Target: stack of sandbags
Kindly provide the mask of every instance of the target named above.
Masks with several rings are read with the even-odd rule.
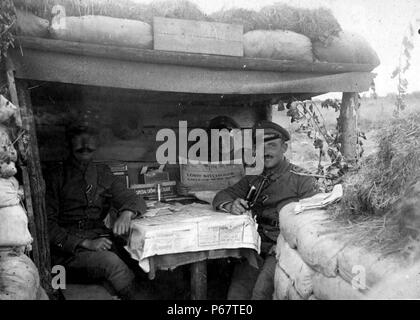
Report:
[[[15,162],[17,159],[17,153],[10,138],[8,128],[0,123],[0,300],[8,299],[15,300],[24,300],[47,299],[46,295],[39,283],[39,277],[37,268],[29,258],[24,253],[30,246],[32,242],[32,238],[28,228],[28,220],[25,209],[21,205],[21,198],[23,194],[17,181],[14,176],[17,172]],[[15,110],[10,103],[3,103],[5,98],[1,96],[2,100],[2,104],[0,108],[0,119],[3,123],[8,122],[16,110]]]
[[[298,252],[290,247],[288,243],[284,239],[280,234],[277,243],[277,251],[276,257],[278,262],[276,268],[275,276],[276,280],[274,286],[275,288],[274,299],[279,300],[300,300],[307,299],[313,294],[313,286],[312,279],[315,271],[302,260]]]
[[[79,17],[73,16],[65,16],[64,7],[57,6],[52,9],[55,14],[50,29],[51,37],[55,39],[70,41],[91,43],[139,48],[143,49],[152,48],[153,42],[153,38],[152,29],[150,25],[142,21],[116,18],[105,16],[100,16],[88,15]]]
[[[297,214],[295,210],[296,203],[291,203],[281,209],[279,214],[280,234],[277,243],[277,262],[274,284],[275,288],[274,299],[366,299],[370,289],[374,288],[391,275],[399,272],[405,262],[400,257],[391,255],[384,256],[379,252],[371,252],[361,247],[350,244],[346,237],[338,235],[336,231],[330,229],[328,214],[322,210],[310,210]],[[410,291],[410,298],[420,298],[420,285]]]
[[[335,63],[369,64],[377,67],[380,63],[379,57],[367,41],[360,35],[346,31],[342,31],[337,36],[332,38],[328,45],[320,41],[313,42],[313,51],[316,58],[321,61]]]
[[[257,30],[248,32],[243,36],[244,54],[247,57],[272,59],[277,60],[293,60],[298,61],[313,62],[312,45],[309,38],[303,35],[291,31],[279,30]]]

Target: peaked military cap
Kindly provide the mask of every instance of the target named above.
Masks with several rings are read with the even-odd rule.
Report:
[[[273,122],[266,120],[262,120],[257,122],[254,126],[254,130],[259,129],[264,129],[264,142],[270,141],[278,138],[282,138],[285,142],[290,140],[290,135],[288,131],[286,129],[279,125]]]
[[[96,135],[99,131],[99,126],[98,121],[99,117],[93,112],[89,110],[81,114],[72,117],[70,122],[67,126],[67,135],[70,137],[83,133],[87,133]]]
[[[240,128],[238,124],[235,120],[230,117],[226,116],[218,116],[210,120],[208,127],[208,129],[233,129]]]

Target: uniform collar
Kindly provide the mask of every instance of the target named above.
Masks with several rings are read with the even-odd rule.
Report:
[[[264,169],[263,174],[265,176],[270,177],[270,179],[275,179],[284,173],[289,169],[290,163],[284,156],[283,162],[282,160],[276,167],[268,169]]]
[[[87,164],[83,164],[76,159],[75,157],[71,156],[70,156],[68,160],[68,162],[70,165],[70,166],[79,170],[84,173],[93,168],[94,166],[93,162],[91,161],[88,163]]]

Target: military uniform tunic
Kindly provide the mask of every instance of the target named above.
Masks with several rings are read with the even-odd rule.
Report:
[[[279,232],[279,221],[278,212],[282,207],[291,202],[297,201],[300,199],[310,197],[319,192],[316,181],[313,177],[305,175],[305,170],[285,160],[276,167],[270,170],[264,170],[263,175],[253,176],[246,176],[237,183],[217,193],[213,201],[213,208],[218,209],[221,204],[233,201],[238,198],[245,199],[249,190],[252,185],[258,187],[259,183],[263,180],[264,176],[268,177],[269,181],[261,193],[253,210],[257,217],[257,221],[259,225],[259,232],[263,242],[276,243]]]
[[[46,180],[46,204],[48,219],[48,227],[53,257],[71,257],[80,243],[85,239],[92,239],[110,231],[105,226],[103,220],[112,206],[118,213],[129,209],[136,215],[145,213],[147,209],[144,200],[127,187],[111,173],[110,169],[105,165],[90,163],[86,168],[82,168],[75,159],[71,159],[62,165],[60,165],[45,172]]]

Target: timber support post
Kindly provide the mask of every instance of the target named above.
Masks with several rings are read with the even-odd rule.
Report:
[[[347,162],[351,164],[356,162],[358,158],[357,151],[358,136],[357,125],[357,111],[359,103],[358,92],[343,92],[340,114],[338,121],[339,133],[341,137],[341,147],[340,151]]]
[[[41,284],[48,294],[52,295],[51,278],[51,270],[49,238],[48,234],[46,208],[45,203],[45,185],[42,174],[38,146],[32,106],[26,82],[22,81],[17,81],[17,92],[23,127],[29,135],[29,141],[27,145],[27,155],[26,164],[31,194],[34,217],[34,221],[37,234],[38,247],[39,265],[37,265],[40,274]]]
[[[23,130],[28,141],[23,141],[26,139],[19,139],[17,143],[20,156],[20,166],[22,173],[22,177],[25,196],[25,202],[28,218],[28,226],[33,239],[32,248],[32,257],[40,275],[41,285],[50,297],[54,294],[51,284],[51,271],[50,252],[45,201],[45,186],[42,174],[34,119],[31,101],[27,85],[25,81],[21,80],[15,80],[13,62],[7,58],[6,66],[8,85],[12,103],[18,107],[17,123]]]

